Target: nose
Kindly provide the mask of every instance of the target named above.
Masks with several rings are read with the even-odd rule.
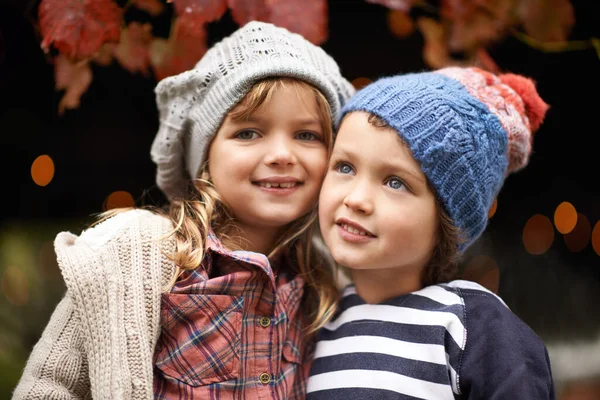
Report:
[[[374,205],[372,195],[372,191],[369,187],[368,183],[364,180],[357,180],[343,200],[344,205],[355,212],[369,215],[373,213]]]
[[[297,161],[297,159],[294,150],[294,144],[292,139],[287,137],[289,135],[278,135],[270,140],[268,150],[264,158],[265,165],[274,166],[279,166],[294,165]]]

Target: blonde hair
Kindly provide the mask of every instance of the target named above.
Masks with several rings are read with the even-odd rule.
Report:
[[[198,178],[190,181],[186,198],[172,201],[166,213],[173,222],[174,230],[167,235],[175,237],[176,248],[173,254],[168,255],[177,266],[177,272],[170,283],[169,290],[183,271],[192,270],[200,266],[205,256],[207,239],[210,230],[228,246],[235,247],[235,227],[232,216],[208,178],[207,163],[202,168]],[[307,328],[307,333],[313,333],[323,326],[333,316],[338,298],[332,270],[327,262],[327,256],[313,247],[312,241],[316,233],[316,203],[314,208],[306,215],[288,225],[268,256],[271,262],[275,256],[284,255],[294,272],[303,277],[306,283],[303,304],[311,321]],[[259,81],[239,103],[235,111],[229,114],[234,120],[247,118],[262,107],[273,95],[275,91],[283,87],[304,88],[314,93],[328,156],[331,154],[333,138],[331,112],[328,101],[320,91],[306,82],[286,77],[273,77]],[[165,213],[155,208],[156,213]]]

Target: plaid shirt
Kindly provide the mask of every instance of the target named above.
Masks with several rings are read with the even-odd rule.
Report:
[[[302,331],[302,314],[299,309],[303,293],[304,280],[298,276],[288,282],[283,271],[276,277],[265,255],[257,253],[227,250],[212,233],[208,241],[209,247],[201,268],[183,273],[170,292],[163,294],[161,310],[161,332],[154,354],[154,397],[160,399],[304,399],[310,364],[312,342],[308,343]]]

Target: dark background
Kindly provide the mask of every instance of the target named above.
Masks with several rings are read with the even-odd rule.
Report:
[[[76,232],[92,220],[91,215],[100,212],[107,195],[118,190],[129,191],[140,204],[160,204],[164,199],[154,185],[155,168],[149,157],[149,150],[158,125],[153,89],[156,83],[154,79],[130,73],[115,63],[108,67],[94,67],[92,84],[81,100],[81,107],[58,116],[58,103],[63,93],[54,90],[53,70],[39,46],[39,39],[32,24],[38,2],[12,1],[0,5],[0,170],[2,174],[0,229],[17,225],[56,227],[66,225]],[[588,218],[593,228],[600,217],[600,192],[598,178],[600,155],[598,148],[600,105],[600,48],[546,54],[509,37],[490,48],[490,53],[502,70],[529,76],[537,82],[540,94],[551,106],[545,122],[535,136],[534,152],[526,169],[508,178],[498,199],[498,208],[485,234],[467,255],[485,254],[495,258],[501,272],[499,293],[511,308],[548,342],[576,339],[586,340],[599,336],[600,316],[596,308],[600,301],[600,257],[589,244],[580,252],[572,253],[565,245],[561,234],[556,231],[552,247],[543,255],[531,255],[525,251],[522,241],[522,230],[529,217],[538,213],[552,218],[555,208],[563,201],[570,202]],[[372,79],[382,76],[428,69],[422,58],[423,39],[418,32],[405,39],[397,39],[388,31],[385,7],[358,1],[329,1],[329,39],[322,47],[337,60],[345,76],[350,80],[360,77]],[[600,18],[596,1],[573,1],[576,22],[570,40],[600,39]],[[30,177],[31,163],[41,154],[51,155],[57,172],[48,187],[38,187]],[[238,28],[227,13],[222,20],[209,26],[209,43],[216,41]],[[41,332],[33,332],[26,347],[35,343]],[[38,331],[50,317],[47,313],[38,325]],[[163,29],[159,20],[157,30]]]

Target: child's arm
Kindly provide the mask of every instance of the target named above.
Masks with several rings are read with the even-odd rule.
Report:
[[[89,396],[90,386],[88,375],[88,364],[83,345],[83,336],[70,298],[68,293],[61,301],[53,313],[40,339],[33,349],[21,378],[13,394],[13,400],[24,399],[82,399]]]
[[[555,396],[550,364],[546,347],[541,340],[531,329],[492,294],[485,294],[479,291],[461,291],[465,301],[466,313],[467,342],[460,365],[459,384],[465,399],[484,399],[488,400],[511,399],[555,400]]]

